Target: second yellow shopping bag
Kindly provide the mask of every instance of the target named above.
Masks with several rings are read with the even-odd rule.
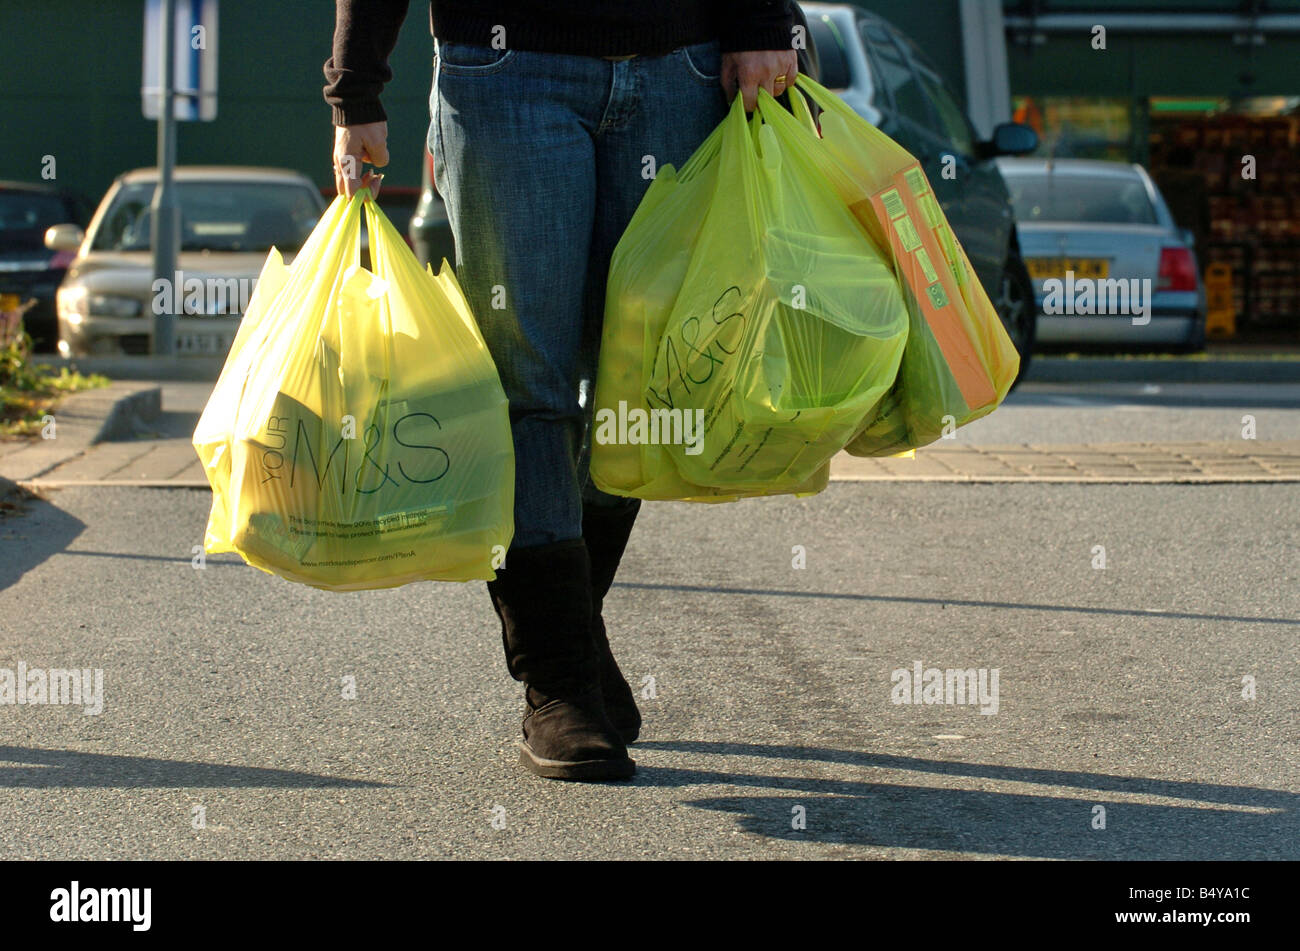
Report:
[[[888,254],[905,292],[911,332],[895,386],[847,449],[855,455],[886,455],[926,445],[950,430],[982,417],[1000,405],[1018,376],[1019,356],[944,214],[918,160],[856,113],[836,95],[802,75],[796,83],[822,110],[819,134],[813,130],[802,97],[791,94],[796,114],[772,114],[771,122],[789,132],[785,143],[819,168],[828,183],[881,250]]]
[[[875,410],[894,382],[907,334],[907,312],[895,273],[815,166],[785,144],[788,131],[769,123],[763,108],[748,121],[739,98],[726,119],[677,175],[665,168],[656,179],[615,252],[611,269],[595,401],[591,475],[603,491],[646,498],[727,497],[813,491],[825,485],[826,465]]]

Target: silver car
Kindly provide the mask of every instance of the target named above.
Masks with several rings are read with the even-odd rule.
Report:
[[[1197,350],[1204,348],[1206,301],[1191,233],[1178,227],[1155,183],[1141,166],[1103,160],[998,159],[1015,207],[1022,252],[1033,281],[1038,309],[1037,336],[1038,345],[1060,345]]]
[[[299,172],[284,169],[224,166],[179,167],[175,171],[175,184],[181,216],[181,240],[174,279],[156,288],[152,271],[150,206],[157,182],[156,169],[138,169],[120,176],[105,195],[85,234],[74,224],[55,225],[44,236],[48,248],[77,252],[57,293],[59,351],[64,357],[97,354],[147,354],[153,352],[153,315],[166,309],[178,315],[175,332],[178,353],[224,355],[233,341],[242,314],[271,247],[279,248],[288,264],[316,223],[326,203],[312,181]]]

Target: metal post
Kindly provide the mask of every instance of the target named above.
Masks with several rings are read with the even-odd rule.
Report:
[[[175,0],[162,0],[159,93],[161,98],[157,128],[157,160],[159,176],[152,204],[152,242],[154,279],[173,283],[175,278],[180,217],[173,184],[173,172],[176,155],[176,130],[174,112]],[[154,314],[154,354],[172,356],[175,352],[175,315],[171,307]],[[183,287],[175,287],[163,298],[177,304],[182,299]]]
[[[969,114],[981,138],[989,138],[997,125],[1009,121],[1012,115],[1005,25],[1001,5],[982,0],[960,0],[958,7],[960,18],[965,66],[966,97]]]

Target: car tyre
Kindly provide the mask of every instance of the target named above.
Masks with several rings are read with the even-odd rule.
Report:
[[[1036,338],[1036,304],[1032,281],[1025,265],[1018,253],[1013,252],[1008,255],[999,284],[998,293],[992,302],[1020,357],[1020,367],[1013,389],[1025,376],[1029,367]]]
[[[1175,350],[1177,352],[1187,354],[1196,354],[1206,351],[1207,335],[1205,317],[1200,317],[1187,341]]]

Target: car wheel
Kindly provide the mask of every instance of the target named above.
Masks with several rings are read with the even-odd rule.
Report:
[[[1198,318],[1191,334],[1186,342],[1181,346],[1177,348],[1177,352],[1192,354],[1200,353],[1206,350],[1207,338],[1205,318],[1203,316]]]
[[[1036,335],[1036,305],[1032,282],[1024,263],[1018,254],[1010,253],[1007,258],[999,285],[998,293],[993,303],[1000,318],[1020,357],[1019,373],[1013,387],[1024,378],[1030,363]]]

